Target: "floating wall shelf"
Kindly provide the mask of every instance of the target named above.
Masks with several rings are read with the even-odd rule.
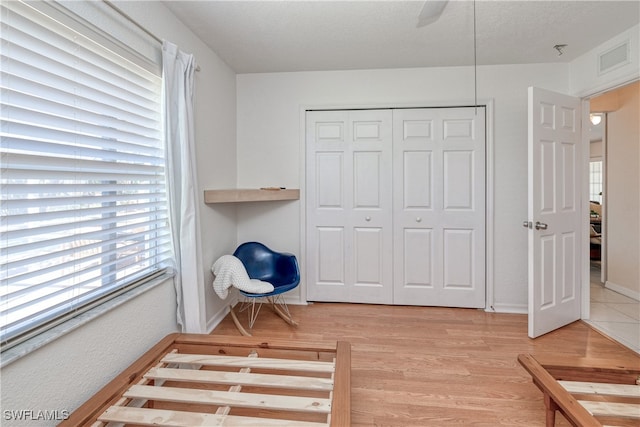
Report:
[[[204,194],[205,198],[205,203],[227,203],[250,202],[289,200],[299,200],[299,189],[279,189],[233,189],[211,190],[205,190]]]

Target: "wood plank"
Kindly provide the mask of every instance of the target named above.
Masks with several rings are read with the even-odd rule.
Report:
[[[230,335],[218,334],[212,335],[190,334],[182,334],[177,337],[175,343],[176,347],[181,353],[247,356],[250,351],[257,351],[260,357],[283,358],[289,359],[306,360],[333,361],[336,351],[336,341],[319,341],[306,338],[296,339],[253,337],[239,336],[235,327]]]
[[[636,419],[640,419],[640,405],[635,404],[611,402],[589,401],[579,400],[579,403],[586,409],[595,416],[608,417],[616,417]]]
[[[195,403],[263,409],[321,413],[331,413],[331,401],[327,399],[264,394],[192,389],[173,387],[159,387],[140,385],[134,385],[123,395],[128,398],[134,398],[185,403]]]
[[[235,367],[239,368],[244,367],[264,369],[270,369],[326,373],[332,373],[335,369],[335,363],[314,361],[304,361],[288,359],[264,358],[251,358],[232,356],[228,356],[189,354],[167,354],[161,360],[166,363],[180,363],[199,364],[205,366],[216,366]]]
[[[167,410],[141,408],[115,407],[108,408],[100,417],[101,421],[153,426],[181,427],[188,426],[201,426],[205,427],[212,426],[239,427],[321,427],[327,425],[323,423],[307,422],[291,420],[247,417]]]
[[[640,357],[624,357],[621,355],[613,354],[609,357],[605,358],[599,357],[581,357],[553,354],[536,354],[535,356],[539,363],[546,368],[577,368],[581,370],[619,372],[631,372],[640,373]]]
[[[536,359],[554,378],[559,379],[572,381],[595,382],[618,384],[635,384],[640,375],[640,357],[625,358],[615,354],[608,358],[594,358],[576,357],[557,355],[536,355]]]
[[[205,190],[204,195],[205,203],[227,203],[250,202],[277,201],[292,200],[299,200],[299,189],[221,189],[219,190]]]
[[[599,395],[640,398],[640,385],[617,384],[599,383],[588,382],[566,381],[559,380],[558,382],[570,393],[590,394]]]
[[[338,426],[351,426],[351,346],[349,342],[343,341],[338,341],[336,348],[336,367],[334,377],[335,383],[332,398],[333,403],[330,417],[331,425]]]
[[[289,388],[303,390],[310,390],[331,391],[333,387],[333,381],[328,378],[322,378],[252,373],[224,372],[200,370],[161,368],[152,368],[145,376],[145,378],[193,382],[223,384],[228,385],[241,385],[260,386],[278,388]]]
[[[267,337],[246,337],[237,335],[237,331],[234,329],[226,334],[222,334],[218,333],[213,335],[191,334],[179,334],[175,340],[175,345],[193,345],[200,346],[204,348],[218,346],[222,347],[245,348],[251,350],[255,349],[259,352],[264,349],[304,351],[308,353],[329,352],[335,353],[336,349],[336,341],[324,341],[305,339],[292,339]]]

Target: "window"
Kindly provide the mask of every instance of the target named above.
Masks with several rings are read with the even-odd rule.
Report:
[[[161,96],[162,81],[159,73],[140,66],[113,50],[54,18],[22,2],[2,2],[1,124],[0,227],[0,329],[2,343],[6,348],[93,305],[162,274],[171,258],[171,250],[165,182],[165,164],[162,134]]]
[[[590,164],[589,176],[590,184],[590,200],[602,204],[603,178],[602,167],[603,161],[591,161]]]

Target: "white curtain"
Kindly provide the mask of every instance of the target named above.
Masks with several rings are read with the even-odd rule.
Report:
[[[203,305],[204,297],[204,275],[202,269],[199,225],[198,194],[193,109],[195,61],[192,55],[181,52],[175,44],[165,41],[162,46],[165,114],[165,138],[167,158],[168,188],[173,245],[177,271],[175,282],[178,306],[177,317],[184,333],[205,333],[205,325]]]

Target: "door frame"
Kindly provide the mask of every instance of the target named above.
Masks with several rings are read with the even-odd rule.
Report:
[[[590,240],[587,236],[590,236],[590,217],[585,213],[590,212],[589,195],[590,186],[589,173],[589,159],[590,155],[589,126],[590,100],[583,97],[579,97],[581,101],[581,112],[582,116],[581,123],[581,143],[583,144],[582,161],[582,198],[583,202],[581,206],[582,215],[581,234],[582,232],[581,245],[581,275],[582,279],[581,290],[581,319],[588,319],[590,315],[590,264],[589,260]]]
[[[299,109],[299,144],[300,150],[299,163],[300,185],[300,255],[299,260],[301,271],[306,271],[307,257],[306,249],[307,243],[307,227],[306,190],[307,182],[306,157],[307,153],[306,128],[306,112],[313,110],[401,109],[408,108],[435,108],[474,107],[473,103],[462,100],[448,100],[446,101],[430,101],[407,103],[361,104],[300,104]],[[494,305],[494,174],[495,170],[494,159],[494,98],[479,98],[477,104],[485,107],[485,204],[485,311],[495,312]],[[306,276],[302,276],[303,285],[299,294],[299,304],[307,304]]]

